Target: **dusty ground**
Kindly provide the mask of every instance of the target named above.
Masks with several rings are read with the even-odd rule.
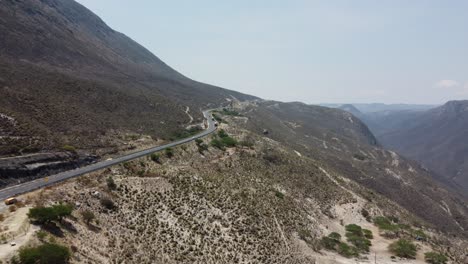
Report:
[[[4,221],[0,222],[0,239],[2,240],[0,246],[0,261],[4,261],[8,260],[16,253],[17,249],[29,243],[33,237],[36,231],[39,230],[39,227],[30,224],[27,217],[27,213],[30,207],[25,207],[17,209],[16,211],[11,213],[6,210],[6,205],[0,212],[0,213],[4,215],[5,217]],[[11,246],[11,243],[16,243],[16,246]]]

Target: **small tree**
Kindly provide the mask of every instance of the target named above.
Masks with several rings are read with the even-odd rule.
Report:
[[[30,209],[28,215],[29,218],[36,222],[40,224],[45,224],[58,220],[58,217],[54,209],[50,207],[36,207]]]
[[[63,218],[71,215],[73,211],[73,206],[69,204],[56,204],[58,205],[53,205],[52,208],[54,211],[59,221],[62,221]]]
[[[414,259],[416,255],[417,248],[415,244],[410,241],[403,239],[399,239],[399,240],[393,243],[389,246],[390,251],[394,253],[396,255],[403,258],[409,258]]]
[[[425,253],[425,261],[431,264],[446,264],[448,260],[448,258],[444,255],[440,253],[436,252],[429,252]]]
[[[81,212],[82,217],[86,224],[89,225],[90,222],[94,219],[95,219],[95,216],[93,212],[89,210],[85,210]]]

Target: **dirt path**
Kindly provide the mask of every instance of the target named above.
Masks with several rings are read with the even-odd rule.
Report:
[[[185,112],[188,116],[190,119],[190,120],[189,124],[193,123],[194,119],[189,113],[190,111],[190,109],[187,105]]]
[[[16,252],[19,248],[27,244],[34,236],[35,232],[39,230],[40,228],[36,226],[29,224],[29,219],[28,221],[27,214],[30,209],[26,207],[19,209],[15,212],[8,215],[7,217],[0,225],[2,229],[6,230],[0,234],[6,237],[6,244],[0,244],[0,261],[5,261],[10,259]],[[11,246],[12,241],[17,244],[15,246]]]

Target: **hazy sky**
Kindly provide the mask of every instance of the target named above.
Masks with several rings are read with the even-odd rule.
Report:
[[[255,0],[220,1],[216,0],[173,0],[169,1],[149,0],[78,0],[96,13],[110,26],[139,42],[168,64],[188,77],[204,82],[270,99],[285,101],[302,101],[307,103],[336,102],[441,103],[448,100],[468,98],[468,1],[394,0],[369,1]]]

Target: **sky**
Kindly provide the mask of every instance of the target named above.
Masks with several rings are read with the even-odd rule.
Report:
[[[324,1],[304,0],[242,0],[230,1],[208,0],[173,0],[169,1],[151,0],[77,0],[100,16],[108,25],[130,37],[144,46],[169,65],[188,77],[196,80],[268,99],[283,101],[301,101],[307,103],[369,103],[373,102],[394,103],[440,104],[450,100],[468,99],[468,1],[462,0],[441,1],[437,0],[344,0]]]

